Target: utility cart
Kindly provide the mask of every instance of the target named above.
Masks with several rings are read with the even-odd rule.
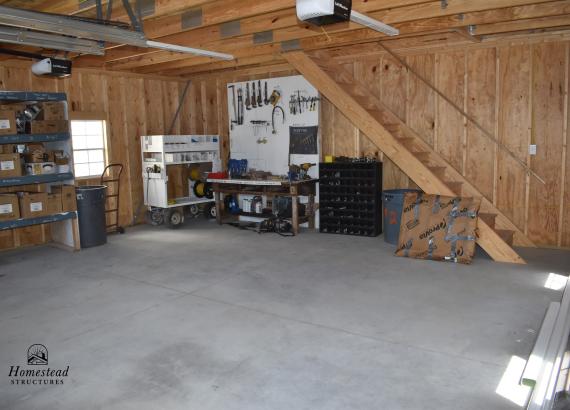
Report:
[[[206,179],[209,172],[219,172],[221,167],[219,143],[220,139],[218,135],[157,135],[141,137],[144,202],[147,208],[147,221],[154,225],[166,224],[169,228],[178,228],[184,223],[185,215],[198,216],[201,212],[207,217],[216,218],[216,212],[215,203],[211,186]]]

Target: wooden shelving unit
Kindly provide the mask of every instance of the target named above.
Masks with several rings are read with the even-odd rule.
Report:
[[[77,212],[65,212],[33,218],[22,218],[15,220],[0,222],[0,232],[12,230],[14,237],[14,248],[19,247],[18,229],[35,226],[42,226],[42,236],[50,235],[51,243],[72,250],[80,250],[80,245]],[[49,149],[62,150],[70,157],[70,170],[74,169],[72,160],[73,154],[71,136],[69,132],[37,134],[26,134],[0,135],[0,145],[35,143],[45,143]],[[0,188],[6,188],[22,186],[44,185],[45,191],[50,193],[52,184],[65,184],[74,185],[74,176],[72,172],[37,175],[27,175],[11,177],[0,177]],[[0,91],[0,103],[29,102],[62,102],[66,109],[66,118],[68,119],[66,94],[62,93],[48,93]],[[16,187],[11,191],[17,192]],[[49,226],[49,230],[44,228]]]

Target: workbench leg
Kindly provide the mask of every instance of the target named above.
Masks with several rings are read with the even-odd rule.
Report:
[[[223,213],[222,206],[221,195],[219,191],[215,191],[214,193],[216,210],[216,220],[219,225],[222,225],[222,211]]]
[[[299,225],[298,204],[298,197],[296,196],[292,196],[292,219],[293,231],[294,235],[298,235],[299,231]]]
[[[315,196],[313,195],[309,195],[308,201],[309,215],[309,219],[308,224],[310,229],[315,229],[315,212],[316,214],[315,205]]]

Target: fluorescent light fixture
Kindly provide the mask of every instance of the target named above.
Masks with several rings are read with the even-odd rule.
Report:
[[[396,36],[400,34],[399,30],[391,26],[369,17],[356,11],[352,10],[351,12],[350,19],[353,22],[360,24],[376,31],[381,32],[390,36]]]
[[[215,52],[188,47],[164,43],[148,40],[146,43],[148,47],[153,48],[176,52],[185,53],[202,56],[216,58],[224,60],[233,60],[234,56],[233,55]]]
[[[144,34],[139,32],[120,28],[110,25],[106,25],[83,21],[67,16],[32,11],[2,6],[0,6],[0,24],[59,34],[63,34],[76,37],[101,41],[106,41],[119,44],[125,44],[142,47],[146,47],[146,38]]]
[[[0,43],[5,43],[36,47],[73,52],[84,54],[100,55],[104,55],[104,49],[95,41],[75,38],[58,35],[22,30],[10,27],[0,26]]]
[[[232,55],[147,40],[144,33],[124,29],[112,26],[77,20],[68,16],[45,13],[0,6],[0,25],[12,26],[29,29],[86,39],[109,42],[147,48],[155,48],[170,51],[184,53],[228,60],[235,59]],[[70,48],[70,37],[54,36],[52,38],[55,44],[62,44]],[[57,48],[54,46],[50,47],[43,43],[40,47]],[[40,38],[38,34],[34,34],[36,39]],[[16,44],[23,44],[22,41]],[[84,42],[83,46],[88,45]]]

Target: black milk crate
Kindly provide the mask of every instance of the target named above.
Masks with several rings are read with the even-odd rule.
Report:
[[[364,236],[376,236],[382,233],[381,193],[382,189],[382,162],[334,162],[332,163],[321,163],[319,170],[319,194],[320,232]]]

